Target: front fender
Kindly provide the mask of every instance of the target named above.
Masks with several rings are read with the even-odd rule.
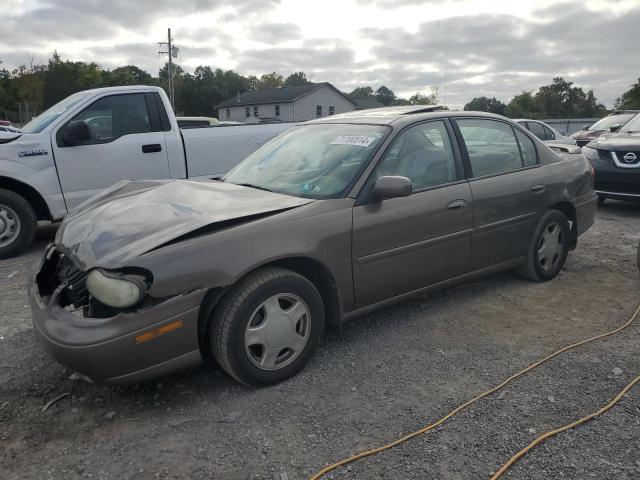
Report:
[[[53,218],[60,218],[66,214],[66,210],[60,185],[57,175],[54,160],[49,142],[49,137],[44,135],[28,135],[24,134],[16,141],[0,145],[0,187],[4,178],[7,184],[12,181],[21,183],[35,190],[45,201]]]
[[[130,264],[153,272],[153,282],[149,294],[155,297],[165,297],[201,288],[222,288],[232,285],[252,271],[265,265],[291,258],[305,258],[313,260],[325,266],[332,276],[344,302],[344,308],[349,310],[353,297],[353,289],[351,267],[351,235],[353,199],[338,199],[319,202],[270,217],[258,220],[157,249],[139,257]]]

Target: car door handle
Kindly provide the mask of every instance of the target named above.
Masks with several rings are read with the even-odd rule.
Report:
[[[160,152],[162,149],[160,144],[149,144],[147,145],[143,145],[142,148],[142,152],[145,153],[151,153]]]
[[[466,201],[462,200],[456,200],[449,202],[447,205],[447,209],[451,211],[458,212],[463,211],[466,207]]]
[[[545,186],[541,184],[537,184],[530,187],[530,191],[534,194],[539,195],[537,194],[542,194],[545,190]]]

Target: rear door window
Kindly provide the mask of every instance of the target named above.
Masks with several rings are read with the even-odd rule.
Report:
[[[542,125],[543,128],[545,132],[546,139],[549,140],[555,140],[555,135],[552,131],[551,129],[550,129],[544,125]]]
[[[537,137],[541,140],[547,140],[552,138],[547,138],[547,132],[545,131],[545,127],[541,124],[537,122],[527,122],[527,126],[529,131],[530,131]]]
[[[456,121],[466,147],[473,177],[492,175],[503,173],[523,168],[524,164],[513,128],[508,123],[487,119],[461,119]]]

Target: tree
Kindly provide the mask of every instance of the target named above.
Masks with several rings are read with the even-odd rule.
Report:
[[[260,80],[257,76],[253,75],[249,75],[246,79],[248,83],[249,89],[249,91],[255,91],[259,89],[260,87]]]
[[[148,85],[153,83],[153,77],[147,72],[133,65],[127,65],[129,66],[118,67],[111,71],[105,71],[103,75],[104,79],[103,78],[104,85],[108,86],[131,85]]]
[[[70,95],[77,92],[103,85],[103,70],[95,63],[75,62],[63,61],[56,51],[49,60],[44,76],[43,101],[45,106],[50,106]]]
[[[357,87],[348,94],[348,96],[355,98],[367,98],[372,97],[374,96],[374,92],[372,87],[368,86],[363,86],[365,87]]]
[[[640,109],[640,77],[637,83],[633,84],[629,90],[622,94],[622,96],[616,99],[615,108],[620,109]]]
[[[435,105],[438,103],[438,99],[439,89],[436,87],[431,87],[431,93],[428,95],[422,94],[419,92],[409,98],[407,103],[410,105]],[[397,105],[403,99],[399,99],[396,102]]]
[[[300,86],[305,85],[310,83],[307,78],[306,74],[301,71],[292,74],[287,77],[284,82],[284,86]]]
[[[267,74],[263,74],[260,78],[260,84],[258,89],[269,89],[281,87],[284,85],[284,79],[282,75],[276,72],[272,72]]]
[[[607,112],[603,104],[598,104],[591,89],[586,94],[581,88],[573,86],[573,83],[565,80],[561,77],[555,77],[551,84],[540,87],[534,98],[537,110],[547,118],[595,117],[600,116]]]
[[[168,82],[168,62],[165,62],[164,66],[159,70],[158,78],[164,82]],[[172,63],[172,71],[174,78],[181,78],[184,74],[184,69],[179,65]]]
[[[538,114],[533,95],[531,91],[523,91],[522,93],[515,96],[513,98],[505,108],[505,115],[512,118],[538,118]]]
[[[585,92],[582,88],[574,86],[572,82],[566,81],[561,77],[555,77],[551,84],[540,87],[536,93],[524,92],[514,97],[505,109],[505,114],[512,118],[557,118],[596,117],[603,116],[607,112],[606,107],[598,102],[592,90]]]
[[[385,105],[391,105],[396,99],[394,92],[385,86],[383,85],[376,90],[375,95],[377,100],[381,103]]]
[[[489,98],[485,96],[475,97],[463,107],[465,111],[479,111],[493,113],[497,114],[504,115],[506,106],[504,103],[496,99],[495,97]]]

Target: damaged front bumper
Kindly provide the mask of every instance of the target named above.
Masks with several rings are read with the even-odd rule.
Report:
[[[33,280],[28,287],[34,327],[37,338],[51,356],[63,365],[100,384],[129,384],[152,378],[199,364],[201,360],[198,335],[198,321],[200,306],[206,290],[198,290],[148,304],[129,312],[120,312],[105,318],[93,318],[85,316],[87,309],[74,309],[64,305],[63,299],[69,284],[50,278],[54,269],[51,263],[58,261],[58,253],[49,248],[37,269]]]

